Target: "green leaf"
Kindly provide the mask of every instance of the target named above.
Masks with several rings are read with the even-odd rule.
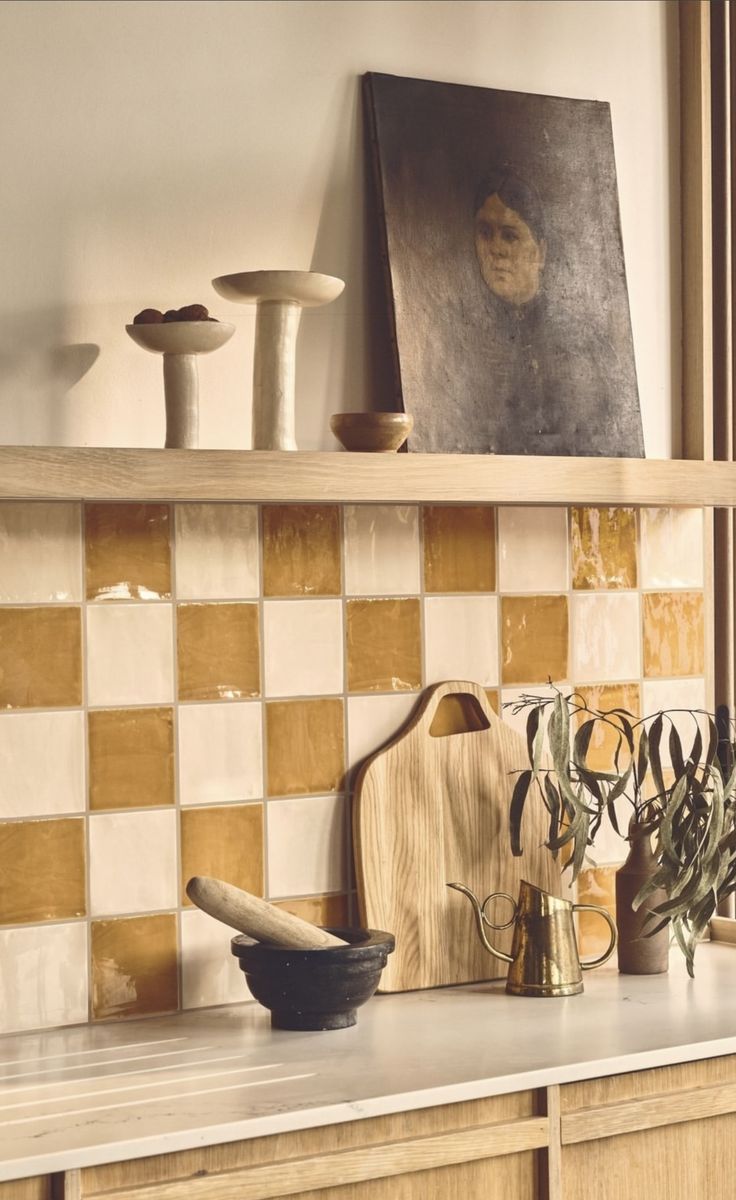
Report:
[[[667,791],[664,781],[661,759],[660,748],[664,724],[664,719],[662,713],[658,713],[649,730],[649,748],[652,776],[656,792],[661,796]]]
[[[523,852],[521,844],[521,829],[524,807],[532,780],[532,770],[524,770],[517,778],[512,795],[509,814],[510,836],[512,855],[516,857],[521,856]]]
[[[679,777],[685,773],[685,764],[683,756],[682,745],[679,733],[672,721],[671,721],[669,733],[669,743],[670,757],[676,776]]]

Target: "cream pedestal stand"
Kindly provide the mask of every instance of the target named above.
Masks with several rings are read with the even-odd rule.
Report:
[[[212,352],[226,343],[234,333],[235,325],[217,321],[200,321],[127,325],[126,330],[136,344],[153,353],[162,354],[166,413],[166,433],[165,448],[197,449],[199,441],[198,371],[196,359],[198,355]]]
[[[344,289],[344,282],[332,276],[306,271],[258,271],[232,274],[213,279],[213,287],[223,297],[231,301],[257,304],[253,382],[252,449],[296,450],[295,429],[295,375],[296,339],[302,308],[321,306],[335,300]]]

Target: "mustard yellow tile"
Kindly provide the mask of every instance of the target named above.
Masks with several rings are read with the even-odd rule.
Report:
[[[635,683],[582,686],[576,690],[582,701],[592,709],[605,712],[617,708],[623,709],[632,714],[636,720],[641,714],[640,687]],[[595,726],[588,750],[587,757],[588,766],[594,770],[611,771],[615,769],[614,760],[619,739],[615,728],[599,722]],[[575,719],[578,727],[590,718],[588,714],[582,713]],[[621,761],[626,762],[626,750],[624,746]],[[615,717],[610,720],[615,723]]]
[[[420,612],[418,599],[369,599],[347,601],[347,634],[348,690],[354,692],[418,690],[422,683]]]
[[[577,881],[578,903],[594,904],[604,908],[615,919],[616,912],[615,891],[615,878],[618,866],[599,866],[581,871]],[[610,929],[602,915],[584,911],[577,914],[578,920],[578,944],[580,956],[584,958],[592,958],[600,956],[606,949],[610,941]]]
[[[568,678],[568,615],[567,596],[503,596],[502,601],[502,680],[504,684],[557,682]]]
[[[474,697],[469,694],[454,694],[443,697],[438,707],[430,727],[430,736],[444,736],[471,731],[481,730],[488,727],[488,722]],[[494,713],[498,714],[499,708],[498,690],[494,689],[484,689],[490,706]]]
[[[258,608],[254,603],[195,603],[177,605],[178,696],[180,700],[241,699],[260,695]]]
[[[174,800],[173,710],[169,707],[90,711],[88,715],[89,775],[89,797],[91,810],[131,808],[172,804]]]
[[[494,510],[487,506],[428,506],[423,509],[424,556],[425,591],[435,593],[494,591],[495,587],[495,531]]]
[[[176,915],[171,914],[93,921],[91,928],[92,956],[92,1007],[94,1019],[141,1016],[175,1011],[179,1008]]]
[[[314,896],[301,899],[291,899],[274,902],[275,906],[315,925],[327,927],[347,928],[351,924],[349,912],[349,895],[329,895],[327,896]]]
[[[79,818],[53,820],[23,821],[0,824],[0,925],[84,916],[86,912],[85,889],[85,854],[84,821]]]
[[[320,699],[270,702],[266,706],[267,752],[267,795],[272,796],[283,796],[331,792],[339,790],[343,784],[345,770],[345,745],[343,700],[332,699]]]
[[[194,875],[211,876],[232,884],[258,896],[262,896],[264,888],[263,869],[264,854],[263,835],[263,806],[259,804],[211,806],[204,808],[189,808],[181,810],[181,868],[182,904],[191,904],[184,890],[187,881]]]
[[[169,598],[171,593],[170,514],[168,505],[150,504],[93,503],[85,505],[86,599],[152,599]]]
[[[608,589],[630,589],[637,587],[637,535],[636,512],[630,508],[587,508],[573,507],[571,511],[571,536],[573,588],[583,590]]]
[[[79,707],[82,701],[81,609],[77,606],[61,607],[26,607],[0,608],[0,708],[44,708]]]
[[[341,591],[340,513],[337,505],[281,505],[263,507],[263,564],[264,596],[281,597],[299,595],[339,595]]]
[[[704,674],[704,608],[702,592],[660,592],[643,594],[644,676],[654,678],[699,675]]]

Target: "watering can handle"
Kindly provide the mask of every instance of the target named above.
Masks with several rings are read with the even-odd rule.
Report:
[[[611,941],[605,952],[599,957],[589,962],[581,962],[581,970],[590,970],[602,965],[612,956],[617,944],[617,930],[613,919],[607,910],[599,906],[590,904],[573,904],[573,911],[590,911],[595,912],[604,917],[610,927],[611,933]]]

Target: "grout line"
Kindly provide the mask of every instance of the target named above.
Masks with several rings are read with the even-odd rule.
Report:
[[[269,825],[268,764],[268,738],[266,690],[265,685],[266,659],[265,630],[265,545],[263,511],[264,505],[259,503],[256,507],[256,548],[259,580],[258,599],[259,664],[261,735],[262,844],[261,848],[263,888],[263,898],[270,898],[270,876],[268,847]]]
[[[87,504],[81,503],[80,528],[81,593],[82,599],[80,612],[83,692],[82,701],[84,746],[83,751],[83,767],[85,891],[85,949],[87,980],[87,1017],[89,1023],[93,1020],[94,972],[92,935],[92,915],[91,880],[92,876],[90,806],[91,770],[89,728],[89,653],[87,633],[86,538],[86,518]]]
[[[170,577],[172,616],[171,627],[172,649],[172,722],[175,826],[174,833],[176,902],[175,915],[175,933],[176,939],[178,1012],[183,1009],[184,982],[183,961],[182,870],[183,866],[182,835],[181,776],[180,767],[178,638],[178,593],[177,580],[178,506],[172,503],[169,507],[170,549]]]

